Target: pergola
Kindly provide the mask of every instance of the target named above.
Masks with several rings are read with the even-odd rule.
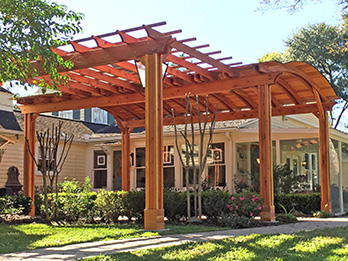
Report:
[[[134,127],[146,127],[146,164],[144,226],[146,230],[164,229],[163,192],[163,140],[162,126],[173,124],[172,109],[177,123],[183,123],[185,116],[185,94],[190,93],[198,95],[201,103],[205,104],[205,96],[209,94],[209,112],[211,117],[218,102],[217,121],[253,118],[259,118],[260,178],[260,186],[261,196],[264,200],[263,220],[273,221],[275,218],[273,196],[271,117],[275,116],[306,113],[313,113],[319,120],[321,190],[321,209],[331,212],[329,174],[329,160],[328,147],[329,141],[327,112],[335,104],[334,100],[338,98],[327,80],[314,68],[306,63],[294,62],[285,64],[273,62],[244,65],[240,63],[225,63],[233,57],[215,58],[211,57],[222,52],[206,52],[202,50],[210,45],[191,46],[187,44],[196,38],[178,40],[172,36],[181,32],[181,30],[162,33],[154,28],[166,24],[163,22],[72,41],[67,46],[53,50],[65,60],[75,62],[71,69],[59,68],[60,73],[69,75],[68,84],[59,86],[62,95],[50,94],[19,98],[20,108],[25,117],[25,125],[24,136],[28,138],[31,151],[35,150],[35,119],[38,113],[98,107],[111,113],[122,131],[122,189],[128,191],[130,187],[130,133]],[[24,192],[34,199],[34,165],[25,145],[24,164]],[[134,61],[139,59],[146,67],[146,88],[142,87]],[[42,61],[33,61],[32,66],[40,72],[39,78],[50,84],[52,80],[42,71]],[[164,78],[162,74],[162,65],[163,61],[169,65]],[[134,34],[144,33],[144,37],[135,37]],[[198,119],[194,110],[194,120]],[[37,79],[32,79],[28,81],[32,83]]]

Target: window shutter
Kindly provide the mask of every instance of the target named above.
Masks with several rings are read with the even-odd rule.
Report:
[[[58,116],[58,112],[52,112],[52,115],[57,116]]]
[[[80,110],[73,110],[73,119],[80,120]]]
[[[87,109],[85,109],[84,117],[84,121],[91,122],[91,108]]]
[[[113,124],[115,121],[113,116],[109,113],[108,114],[108,119],[107,123],[109,124]]]

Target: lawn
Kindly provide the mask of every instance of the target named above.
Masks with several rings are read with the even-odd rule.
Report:
[[[86,259],[87,261],[134,260],[193,260],[197,261],[202,260],[252,260],[256,261],[263,260],[299,260],[303,261],[308,260],[348,260],[348,227],[343,228],[325,229],[309,232],[303,232],[293,235],[258,235],[242,236],[223,240],[194,243],[188,243],[183,245],[164,248],[114,254],[110,256],[102,256]]]
[[[184,233],[190,233],[206,231],[223,230],[223,228],[216,227],[198,226],[191,225],[185,226],[173,226],[167,225],[168,231],[159,232],[147,232],[142,230],[142,226],[130,225],[95,225],[73,226],[51,226],[44,224],[34,224],[14,225],[10,226],[4,224],[0,224],[0,253],[7,253],[46,247],[55,246],[61,246],[76,243],[120,239],[164,235]]]

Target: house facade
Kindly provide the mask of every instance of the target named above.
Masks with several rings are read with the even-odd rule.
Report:
[[[55,112],[50,115],[41,114],[36,120],[36,130],[44,130],[60,120],[64,120],[63,131],[75,134],[75,139],[69,155],[60,176],[60,182],[66,177],[70,179],[75,179],[82,182],[87,175],[91,178],[93,189],[122,190],[122,171],[121,132],[117,125],[109,114],[99,109],[93,109]],[[254,186],[259,174],[259,151],[258,120],[254,119],[217,122],[213,138],[213,144],[208,156],[207,165],[202,177],[208,187],[216,187],[234,192],[234,183],[242,181]],[[312,114],[272,117],[272,155],[274,165],[287,164],[294,174],[300,177],[299,187],[295,191],[320,191],[319,148],[318,119]],[[23,126],[23,115],[19,112],[12,109],[11,94],[3,90],[0,94],[0,134],[15,142],[6,145],[0,168],[0,187],[4,187],[7,179],[6,173],[9,166],[16,166],[23,173],[23,153],[24,149]],[[348,135],[330,128],[330,181],[332,208],[333,213],[343,213],[348,212]],[[163,145],[163,163],[164,187],[174,187],[181,190],[186,187],[183,167],[180,160],[176,145],[173,126],[168,126],[163,128],[164,134]],[[130,189],[136,189],[145,188],[145,131],[141,128],[133,130],[130,136],[130,153],[129,157],[130,171]],[[180,153],[185,154],[185,147],[183,139],[178,139],[178,146]],[[35,181],[36,186],[40,186],[42,182],[41,173],[36,170]],[[192,180],[192,166],[189,179]],[[23,174],[20,179],[23,184]],[[40,160],[40,155],[35,156]]]

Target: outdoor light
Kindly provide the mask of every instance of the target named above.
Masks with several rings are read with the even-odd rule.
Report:
[[[137,71],[142,87],[145,89],[146,84],[146,80],[145,65],[140,61],[135,61],[135,63]],[[162,63],[162,79],[164,79],[168,66],[166,63]]]
[[[256,160],[259,165],[260,163],[260,158],[257,158]]]
[[[307,162],[306,161],[302,161],[301,164],[302,166],[306,166],[307,164]]]

